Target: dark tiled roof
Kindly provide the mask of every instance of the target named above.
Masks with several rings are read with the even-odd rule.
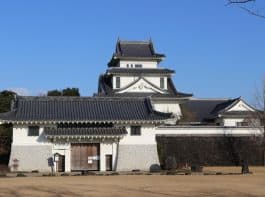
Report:
[[[176,72],[173,70],[161,68],[128,68],[112,67],[106,71],[106,73],[113,74],[122,74],[131,75],[138,74],[136,75],[143,74],[157,74],[159,75],[172,74]]]
[[[197,99],[193,100],[190,100],[185,103],[181,104],[181,108],[185,121],[196,122],[207,122],[207,120],[212,118],[221,110],[225,108],[230,104],[232,103],[230,102],[235,100],[233,99],[205,99],[199,100],[201,99]]]
[[[64,136],[79,135],[77,136],[98,135],[108,136],[117,135],[124,135],[128,133],[124,127],[108,127],[90,128],[59,128],[47,127],[45,128],[44,129],[44,134],[47,136]]]
[[[230,108],[237,104],[241,99],[239,96],[239,98],[231,99],[200,99],[190,100],[187,102],[180,105],[181,107],[184,122],[196,122],[205,123],[210,122],[216,118],[220,115],[223,117],[240,118],[258,117],[258,113],[253,107],[254,111],[226,111]]]
[[[117,59],[135,58],[144,59],[153,59],[159,61],[161,61],[164,56],[165,58],[165,55],[156,53],[154,49],[153,44],[151,41],[122,41],[118,40],[116,45],[116,49],[111,60],[108,65],[111,67],[111,66],[115,66],[116,62],[117,64]]]
[[[128,121],[132,120],[142,121],[163,120],[169,118],[171,114],[156,112],[152,107],[149,98],[106,98],[84,97],[18,97],[13,112],[6,113],[0,115],[0,119],[4,120],[25,121],[59,121],[99,121]]]
[[[98,94],[94,95],[97,97],[141,97],[145,97],[164,98],[174,98],[191,97],[192,95],[193,94],[184,93],[177,91],[171,78],[168,78],[167,81],[168,87],[167,85],[168,91],[167,89],[166,94],[154,93],[117,93],[116,94],[117,90],[113,90],[112,85],[112,83],[111,76],[106,74],[104,75],[102,75],[99,77]]]
[[[116,49],[115,54],[119,56],[128,57],[164,57],[164,55],[162,54],[157,54],[154,49],[153,44],[151,41],[118,41],[116,45]]]
[[[229,99],[228,101],[220,103],[221,104],[215,105],[217,106],[213,109],[212,114],[220,113],[222,111],[234,103],[240,100],[238,99],[240,98],[235,98],[237,99]]]

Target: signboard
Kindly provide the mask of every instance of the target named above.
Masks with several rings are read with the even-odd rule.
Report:
[[[48,160],[48,165],[49,167],[53,167],[54,165],[53,157],[50,157],[46,160]]]
[[[99,160],[99,156],[97,155],[93,156],[88,156],[88,160]]]
[[[93,164],[93,160],[89,159],[88,160],[88,164]]]
[[[96,156],[88,156],[88,164],[93,164],[93,161],[98,160],[99,160],[99,156],[95,155]]]

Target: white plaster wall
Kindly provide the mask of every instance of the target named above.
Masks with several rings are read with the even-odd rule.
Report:
[[[116,143],[108,142],[102,142],[104,143],[100,143],[100,171],[106,171],[106,157],[104,156],[108,155],[112,155],[112,166],[114,169],[116,165],[116,161],[117,147]]]
[[[13,128],[13,140],[12,144],[15,145],[46,145],[51,144],[51,143],[47,141],[44,135],[44,131],[43,133],[44,127],[40,125],[39,136],[28,136],[28,125],[14,125]]]
[[[152,101],[154,109],[157,111],[168,113],[172,113],[177,116],[181,116],[182,115],[180,107],[178,101],[159,101],[155,100],[157,101]]]
[[[133,92],[150,93],[159,93],[163,94],[164,92],[145,81],[144,79],[141,79],[129,87],[125,89],[119,91],[118,93]]]
[[[227,111],[254,111],[254,109],[253,109],[247,105],[244,101],[240,100],[237,104]]]
[[[126,126],[126,131],[127,129],[128,134],[121,139],[119,144],[124,145],[149,145],[156,144],[155,135],[155,129],[154,125],[147,125],[141,126],[140,124],[141,128],[141,135],[137,136],[131,136],[131,130],[130,126]]]
[[[161,76],[151,76],[153,77],[149,76],[148,76],[144,77],[144,78],[153,84],[160,88],[160,80]],[[164,85],[165,85],[164,89],[167,90],[167,77],[163,77],[164,79]]]
[[[43,126],[40,127],[40,135],[38,136],[28,136],[28,126],[24,125],[14,125],[13,130],[13,140],[12,145],[34,146],[35,145],[50,145],[52,148],[52,154],[58,153],[62,155],[65,155],[65,171],[70,173],[71,169],[71,144],[67,142],[56,142],[52,143],[47,141],[44,135],[43,130]],[[101,171],[105,171],[105,163],[106,163],[105,159],[105,155],[107,154],[111,154],[113,159],[112,163],[113,165],[113,169],[116,165],[117,157],[117,144],[114,142],[103,142],[101,143],[100,144],[100,169]],[[56,162],[55,164],[55,169],[57,169]]]
[[[262,128],[244,127],[211,127],[207,126],[203,127],[199,127],[194,126],[192,127],[178,126],[164,127],[160,126],[162,127],[157,127],[155,130],[155,134],[160,135],[208,135],[261,135],[264,133]]]
[[[121,88],[123,88],[137,80],[139,77],[137,76],[120,76],[120,80]]]
[[[121,87],[119,88],[123,88],[127,86],[137,80],[138,80],[139,76],[125,76],[119,75],[120,79],[120,83]],[[144,76],[145,79],[150,82],[156,86],[160,88],[160,80],[161,76]],[[113,86],[115,90],[116,88],[116,76],[113,76]],[[164,77],[164,82],[165,88],[164,88],[166,91],[167,87],[167,77]]]
[[[224,118],[223,121],[223,126],[237,126],[237,122],[242,122],[245,120],[242,118]]]
[[[156,61],[128,61],[120,60],[119,66],[122,67],[127,68],[127,64],[129,64],[131,68],[131,63],[132,65],[133,63],[133,68],[135,67],[134,65],[137,64],[142,64],[143,66],[143,68],[157,68],[157,64],[158,65]]]
[[[65,156],[65,170],[66,172],[70,172],[71,170],[71,147],[70,143],[54,143],[52,146],[52,154],[58,153]],[[55,171],[57,168],[57,163],[55,162],[54,161],[55,165]]]

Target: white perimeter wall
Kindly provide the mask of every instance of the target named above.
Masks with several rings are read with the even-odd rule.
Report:
[[[157,127],[155,133],[159,135],[164,135],[162,134],[169,135],[261,135],[264,133],[262,128],[240,127],[206,127],[208,126],[202,127],[195,127],[197,126],[189,127],[184,127],[178,126],[180,127],[175,126],[169,127],[164,127],[160,126],[162,127]]]
[[[155,129],[154,125],[143,125],[145,126],[138,125],[141,126],[141,135],[139,136],[131,136],[131,130],[130,126],[126,126],[126,131],[127,129],[128,134],[121,139],[119,144],[124,145],[151,145],[156,144],[155,135]]]
[[[262,128],[235,127],[192,127],[178,126],[156,127],[153,125],[141,125],[141,136],[131,136],[131,129],[129,125],[122,125],[126,127],[128,134],[121,139],[119,143],[121,145],[156,145],[156,135],[175,135],[173,136],[182,135],[259,135],[263,134]],[[46,140],[43,134],[43,127],[40,128],[40,137],[33,137],[27,136],[27,126],[23,125],[14,125],[13,136],[13,145],[51,145],[53,154],[57,153],[65,155],[65,170],[70,172],[71,168],[71,147],[70,143],[58,142],[51,143]],[[117,143],[112,141],[110,142],[106,141],[104,142],[100,142],[100,171],[106,171],[105,165],[106,166],[105,156],[109,154],[112,155],[113,161],[112,161],[114,170],[115,169],[117,160]],[[95,140],[93,143],[97,143]]]

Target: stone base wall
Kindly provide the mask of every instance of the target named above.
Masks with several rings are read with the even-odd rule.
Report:
[[[48,158],[52,156],[52,146],[45,146],[47,145],[39,146],[26,146],[12,145],[11,150],[11,152],[9,162],[9,166],[12,172],[13,171],[30,171],[37,170],[40,172],[44,172],[51,171],[51,169],[48,165]],[[19,161],[14,161],[17,160]]]
[[[117,160],[117,165],[116,170],[119,171],[123,171],[140,170],[149,171],[151,167],[155,165],[159,165],[159,162],[157,150],[157,145],[119,145],[118,149]]]

